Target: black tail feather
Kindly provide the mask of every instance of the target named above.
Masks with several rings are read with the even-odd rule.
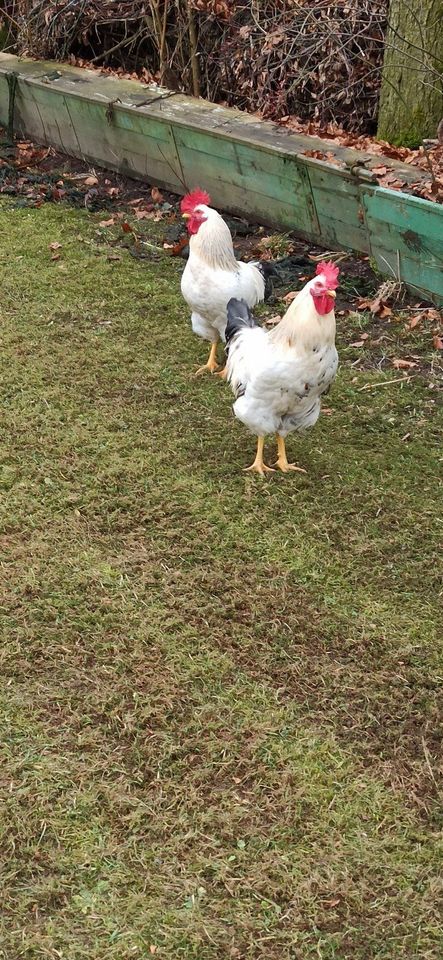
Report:
[[[278,261],[268,261],[264,260],[262,261],[255,261],[255,265],[262,275],[265,283],[265,287],[264,300],[266,301],[271,295],[273,291],[273,280],[276,280],[280,279],[280,274],[278,268]]]
[[[227,348],[234,335],[246,327],[254,327],[259,325],[253,316],[246,302],[232,297],[227,304],[227,324],[225,334]]]

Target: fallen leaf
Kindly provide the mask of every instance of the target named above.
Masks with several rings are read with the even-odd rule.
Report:
[[[371,303],[370,301],[369,307],[372,313],[378,315],[382,318],[392,315],[392,310],[384,302],[380,297],[376,297]]]
[[[325,158],[325,154],[323,151],[319,150],[305,150],[307,151],[303,151],[303,155],[308,157],[313,158],[320,160],[324,160]]]
[[[363,347],[364,345],[364,341],[362,340],[358,341],[357,341],[350,344],[350,347],[357,348]]]
[[[395,369],[409,369],[417,367],[419,365],[415,362],[399,358],[392,359],[392,364]]]
[[[51,261],[56,261],[60,259],[60,253],[54,253],[51,258]]]
[[[133,229],[131,225],[126,221],[125,221],[120,225],[122,226],[122,230],[126,233],[133,232]]]
[[[85,185],[90,187],[95,186],[99,183],[98,178],[94,176],[87,176],[84,181]]]
[[[99,226],[103,228],[111,226],[115,224],[115,220],[113,217],[107,220],[101,221],[100,220]]]
[[[412,317],[408,324],[409,329],[414,329],[420,322],[422,318],[421,315],[417,315],[413,317]]]
[[[137,219],[137,220],[148,219],[154,220],[157,216],[156,212],[146,210],[134,209],[134,213]]]
[[[334,899],[323,901],[325,907],[328,908],[332,908],[336,906],[340,903],[340,899],[338,898],[334,898]]]
[[[155,954],[157,951],[157,946],[153,944],[151,944],[149,949],[151,954]]]
[[[297,291],[292,291],[287,294],[282,298],[284,303],[290,303],[294,300],[297,295]]]
[[[386,174],[388,168],[385,166],[380,165],[382,166],[375,166],[371,168],[371,172],[381,176]]]
[[[154,186],[151,190],[151,197],[154,202],[155,203],[159,203],[163,202],[163,198],[164,199],[162,194],[156,186]]]
[[[377,314],[382,310],[383,306],[383,301],[378,297],[376,297],[372,302],[370,308],[372,313]]]
[[[278,314],[274,316],[266,319],[265,321],[266,325],[274,325],[280,322],[281,318]]]
[[[51,242],[53,243],[49,244],[49,249],[53,251],[55,251],[61,249],[61,243],[57,242]]]
[[[174,245],[172,247],[172,251],[171,256],[179,256],[188,244],[188,237],[184,236]],[[164,244],[164,247],[167,248],[167,244]]]
[[[433,343],[434,349],[441,350],[443,350],[443,340],[440,336],[436,335],[433,339]]]

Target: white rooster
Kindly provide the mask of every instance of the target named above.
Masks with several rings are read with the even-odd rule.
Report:
[[[182,295],[192,311],[191,321],[193,332],[212,343],[207,363],[196,371],[196,375],[209,371],[213,374],[217,368],[217,345],[220,338],[224,343],[227,318],[227,303],[232,298],[242,299],[251,308],[265,297],[266,279],[274,271],[270,263],[236,261],[232,238],[229,227],[217,211],[209,206],[210,198],[206,192],[196,189],[181,200],[181,212],[187,223],[189,235],[189,257],[182,276],[181,285]]]
[[[228,321],[226,329],[227,358],[227,376],[236,398],[233,409],[235,414],[258,438],[256,458],[248,470],[262,474],[273,471],[263,461],[264,437],[269,434],[277,434],[278,454],[276,465],[284,472],[303,469],[288,462],[285,447],[285,437],[291,432],[305,429],[315,424],[320,414],[321,396],[327,391],[335,377],[338,364],[338,357],[335,345],[335,319],[334,306],[339,270],[333,263],[320,263],[316,276],[302,288],[277,326],[270,333],[259,326],[251,315],[248,305],[243,301],[232,298],[227,307]]]

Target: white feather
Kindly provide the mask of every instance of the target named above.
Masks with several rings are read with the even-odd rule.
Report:
[[[234,414],[256,435],[278,433],[284,437],[293,431],[307,428],[315,424],[320,412],[321,396],[334,380],[338,364],[338,357],[335,345],[335,321],[334,310],[322,317],[318,314],[309,291],[311,282],[300,293],[276,328],[270,333],[258,327],[244,329],[235,335],[230,346],[227,367],[227,375],[237,399],[234,405]]]
[[[231,232],[222,217],[212,208],[202,205],[197,208],[202,209],[207,217],[206,221],[200,226],[198,233],[190,238],[190,253],[181,281],[181,293],[193,312],[191,320],[194,332],[205,339],[215,341],[220,337],[224,342],[227,317],[227,303],[233,297],[245,300],[249,307],[253,307],[264,298],[265,282],[260,270],[253,264],[235,260]]]

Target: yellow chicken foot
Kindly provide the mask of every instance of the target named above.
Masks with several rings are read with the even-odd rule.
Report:
[[[218,341],[212,343],[207,363],[201,367],[195,372],[194,376],[196,377],[208,371],[213,374],[217,369],[218,365],[217,358],[217,349]]]
[[[275,472],[274,470],[266,465],[263,460],[264,437],[260,436],[257,439],[257,451],[255,459],[252,465],[245,469],[245,472],[255,472],[264,477],[265,473]]]
[[[295,464],[288,462],[285,445],[285,439],[281,436],[277,434],[278,458],[275,464],[281,471],[286,473],[291,471],[295,471],[304,473],[308,472],[305,469],[301,468]]]
[[[217,377],[218,375],[221,379],[226,380],[227,378],[227,367],[226,364],[222,370],[217,372]]]

